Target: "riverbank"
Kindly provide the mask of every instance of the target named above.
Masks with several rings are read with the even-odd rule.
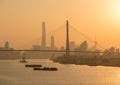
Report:
[[[93,56],[73,56],[67,57],[63,56],[65,57],[62,56],[54,59],[53,58],[53,62],[57,62],[63,64],[72,64],[81,65],[96,66],[109,66],[120,67],[120,58],[116,57],[118,58],[115,57],[111,58],[104,58],[100,56],[99,57]]]

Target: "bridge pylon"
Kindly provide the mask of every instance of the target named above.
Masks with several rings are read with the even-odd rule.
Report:
[[[70,56],[70,52],[68,51],[70,51],[69,46],[69,21],[67,19],[66,24],[66,57],[69,57]]]

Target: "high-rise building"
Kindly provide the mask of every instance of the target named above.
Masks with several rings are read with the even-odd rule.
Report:
[[[9,49],[9,42],[7,40],[5,43],[5,47],[4,45],[5,49]]]
[[[75,42],[73,41],[68,42],[70,43],[70,50],[73,51],[75,50]]]
[[[46,33],[45,22],[43,22],[42,25],[42,39],[41,46],[44,50],[46,47]]]
[[[54,36],[52,34],[51,39],[51,48],[55,48],[54,40]]]
[[[88,44],[86,39],[85,41],[80,44],[79,49],[81,51],[87,51],[88,49]]]

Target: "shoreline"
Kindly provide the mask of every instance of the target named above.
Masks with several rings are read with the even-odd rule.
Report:
[[[98,57],[91,57],[93,58],[89,57],[90,58],[86,57],[88,58],[84,57],[70,57],[68,58],[64,56],[65,57],[59,57],[51,60],[54,62],[57,62],[61,64],[69,64],[82,65],[95,66],[107,66],[116,67],[120,67],[120,58],[101,58],[100,56]]]

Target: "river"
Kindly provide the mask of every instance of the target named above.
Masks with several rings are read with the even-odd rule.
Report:
[[[31,68],[27,68],[26,69],[25,64],[18,63],[20,62],[17,60],[0,60],[0,85],[120,85],[120,69],[119,67],[115,67],[97,66],[90,66],[84,65],[64,64],[55,63],[47,59],[35,59],[33,60],[28,60],[28,63],[31,64],[40,64],[44,66],[51,67],[57,67],[58,69],[58,71],[35,71]]]

